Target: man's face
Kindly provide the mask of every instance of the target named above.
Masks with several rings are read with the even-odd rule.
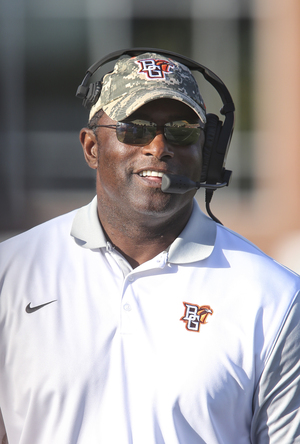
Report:
[[[120,211],[130,217],[135,217],[148,215],[165,216],[169,217],[181,210],[190,210],[195,190],[182,194],[168,194],[161,191],[161,178],[154,173],[163,173],[183,175],[195,181],[199,181],[202,163],[202,147],[204,136],[202,131],[199,139],[195,144],[182,146],[173,145],[166,140],[161,129],[157,132],[156,136],[147,146],[133,146],[122,143],[117,139],[115,129],[101,127],[96,129],[97,141],[97,193],[100,212],[106,209],[112,213]],[[167,123],[185,119],[190,123],[198,123],[199,119],[192,109],[179,101],[167,99],[153,101],[141,107],[125,121],[140,119],[156,123],[160,127]],[[117,123],[104,114],[97,124],[108,125]],[[151,176],[143,172],[152,171]]]

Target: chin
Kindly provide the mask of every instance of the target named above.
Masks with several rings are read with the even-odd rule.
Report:
[[[158,192],[160,193],[154,193],[149,199],[141,198],[139,204],[136,200],[135,202],[138,203],[137,210],[144,214],[151,216],[155,215],[156,216],[170,214],[170,216],[175,214],[180,211],[185,207],[189,208],[192,203],[193,197],[195,193],[192,191],[191,196],[187,196],[188,192],[184,195],[173,194]]]

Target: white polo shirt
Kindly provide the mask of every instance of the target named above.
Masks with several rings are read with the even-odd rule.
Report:
[[[217,224],[203,214],[195,201],[192,216],[181,234],[168,249],[135,269],[106,241],[97,216],[96,197],[89,206],[50,221],[0,245],[0,441],[7,434],[9,444],[236,444],[260,443],[285,444],[300,442],[300,328],[299,277],[278,264],[240,236]]]

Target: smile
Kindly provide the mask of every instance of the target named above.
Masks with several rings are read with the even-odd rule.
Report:
[[[138,172],[139,176],[144,177],[160,177],[160,179],[163,175],[163,173],[161,172],[146,170],[144,171],[143,171],[139,173]]]

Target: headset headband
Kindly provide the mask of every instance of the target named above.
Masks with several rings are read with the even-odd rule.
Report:
[[[141,48],[135,48],[119,50],[111,53],[96,62],[87,70],[84,78],[77,90],[76,96],[83,99],[85,98],[89,87],[89,81],[91,77],[100,67],[125,55],[133,57],[137,56],[146,52],[152,52],[168,56],[185,65],[191,70],[199,71],[204,77],[217,91],[221,98],[223,106],[219,112],[224,115],[234,111],[235,107],[231,96],[227,88],[221,79],[216,74],[206,67],[185,56],[179,54],[168,50],[163,50],[156,48],[143,47]]]

